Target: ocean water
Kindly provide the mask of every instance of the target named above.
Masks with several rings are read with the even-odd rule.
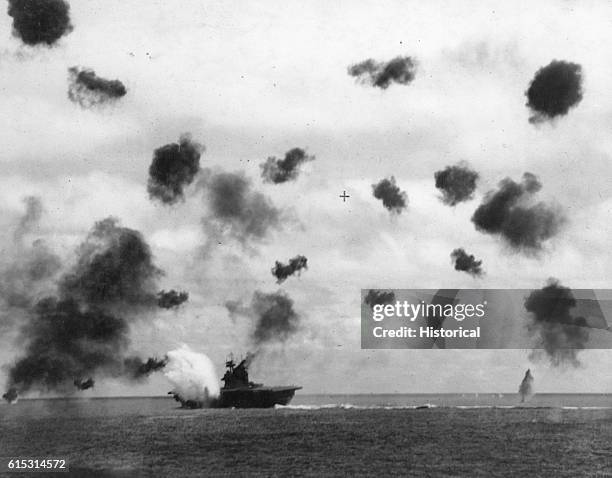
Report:
[[[169,398],[131,398],[22,400],[14,405],[0,404],[0,457],[62,457],[68,460],[71,476],[179,477],[202,476],[464,476],[468,477],[515,476],[569,477],[586,476],[612,477],[612,395],[536,395],[528,404],[520,404],[516,394],[382,395],[298,395],[289,406],[263,410],[204,409],[182,410]]]

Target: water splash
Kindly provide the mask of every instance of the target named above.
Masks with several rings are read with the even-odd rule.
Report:
[[[187,345],[183,344],[180,348],[167,353],[168,361],[164,369],[164,374],[171,383],[173,387],[172,393],[181,400],[201,404],[201,406],[208,406],[213,401],[219,397],[220,391],[219,379],[216,374],[214,366],[211,360],[205,354],[196,352],[190,349]]]

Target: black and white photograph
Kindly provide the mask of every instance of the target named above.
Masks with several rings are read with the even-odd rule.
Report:
[[[602,0],[431,0],[0,0],[0,453],[0,476],[149,477],[299,476],[506,477],[612,477],[612,3]]]

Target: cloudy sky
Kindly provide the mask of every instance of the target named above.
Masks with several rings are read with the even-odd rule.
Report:
[[[291,295],[301,316],[301,329],[283,345],[269,348],[253,367],[252,378],[269,383],[299,383],[306,393],[515,392],[527,366],[533,369],[538,392],[612,392],[611,350],[582,351],[580,368],[552,368],[544,362],[530,363],[528,351],[360,350],[360,290],[367,288],[539,288],[552,276],[573,288],[611,288],[612,128],[612,6],[607,2],[538,2],[278,1],[252,2],[71,0],[72,31],[52,48],[27,47],[11,34],[11,17],[0,15],[0,165],[0,202],[4,263],[10,262],[12,232],[24,213],[24,196],[39,195],[46,211],[29,241],[41,238],[70,265],[76,249],[96,220],[115,215],[126,226],[141,231],[151,246],[158,266],[167,272],[160,285],[190,291],[190,302],[176,311],[161,312],[133,326],[131,350],[143,355],[162,354],[184,343],[212,358],[220,375],[226,354],[247,352],[252,324],[246,318],[231,318],[224,305],[229,300],[249,301],[255,289],[271,293],[281,288]],[[282,228],[246,247],[230,240],[210,245],[211,234],[202,223],[208,207],[195,183],[188,188],[185,201],[170,207],[149,200],[146,179],[154,150],[187,132],[206,146],[201,166],[243,172],[282,212]],[[567,218],[566,224],[536,257],[513,252],[499,238],[476,231],[470,218],[485,194],[506,176],[518,181],[526,170],[538,176],[543,185],[539,198],[557,204]],[[557,58],[582,65],[584,100],[565,117],[538,125],[531,124],[524,93],[537,70]],[[119,102],[100,108],[82,109],[67,99],[69,66],[90,67],[103,77],[121,79],[129,92]],[[399,55],[415,57],[418,65],[413,83],[380,89],[357,84],[346,67],[369,58],[386,61]],[[474,199],[452,208],[443,204],[434,185],[433,172],[463,160],[481,174]],[[292,147],[302,147],[317,158],[304,166],[298,180],[277,185],[262,182],[259,165],[270,156],[281,156]],[[408,196],[408,208],[393,216],[372,195],[372,183],[392,175]],[[89,394],[164,394],[170,387],[162,376],[137,386],[101,379]],[[286,261],[297,254],[308,256],[308,271],[278,286],[269,271],[275,260]],[[459,246],[482,259],[486,275],[477,279],[453,269],[448,255]],[[4,331],[0,362],[9,364],[19,353],[14,330]],[[344,189],[351,196],[345,203],[338,197]]]

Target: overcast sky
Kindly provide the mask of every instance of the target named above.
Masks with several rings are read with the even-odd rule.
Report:
[[[559,369],[528,361],[528,351],[360,350],[360,292],[361,288],[541,287],[550,276],[573,288],[611,288],[612,128],[612,5],[608,2],[514,2],[302,1],[222,2],[194,1],[71,0],[73,31],[53,48],[28,48],[11,35],[11,17],[0,15],[0,226],[9,232],[23,214],[25,195],[40,196],[46,211],[33,239],[42,238],[68,262],[95,221],[113,215],[125,226],[142,231],[153,250],[157,264],[167,272],[161,285],[188,290],[191,301],[178,311],[163,312],[132,330],[132,349],[144,355],[162,354],[184,343],[212,358],[221,376],[226,353],[249,350],[249,319],[232,320],[223,304],[228,300],[249,300],[254,290],[277,291],[269,268],[300,253],[308,257],[309,270],[283,284],[302,317],[302,329],[284,345],[267,352],[253,368],[251,378],[271,384],[298,383],[305,393],[515,392],[527,366],[534,371],[537,392],[612,392],[611,351],[583,351],[580,369]],[[206,211],[201,192],[192,185],[184,202],[170,208],[150,201],[145,186],[154,148],[176,141],[185,131],[206,146],[201,165],[243,172],[283,211],[283,228],[249,250],[230,242],[215,246],[209,256],[201,253],[208,234],[201,222]],[[507,175],[517,181],[526,170],[537,175],[544,186],[539,197],[559,204],[569,221],[537,258],[511,252],[498,238],[477,232],[469,219],[485,193]],[[531,124],[524,94],[536,70],[555,59],[579,62],[584,71],[584,100],[555,123]],[[111,107],[83,109],[67,100],[67,68],[76,65],[92,68],[103,77],[121,79],[129,93]],[[356,84],[346,67],[368,58],[387,60],[399,55],[415,57],[418,63],[415,81],[383,90]],[[462,159],[481,175],[474,200],[451,207],[440,202],[432,174]],[[262,183],[259,165],[269,156],[281,156],[292,147],[303,147],[317,159],[306,164],[298,181],[278,185]],[[409,197],[408,209],[393,218],[372,195],[372,184],[392,174]],[[161,374],[136,387],[101,379],[89,394],[164,394],[170,387]],[[449,253],[462,246],[482,260],[487,274],[478,280],[452,269]],[[0,348],[1,363],[9,363],[19,350],[9,332]],[[345,203],[338,197],[344,189],[351,196]]]

